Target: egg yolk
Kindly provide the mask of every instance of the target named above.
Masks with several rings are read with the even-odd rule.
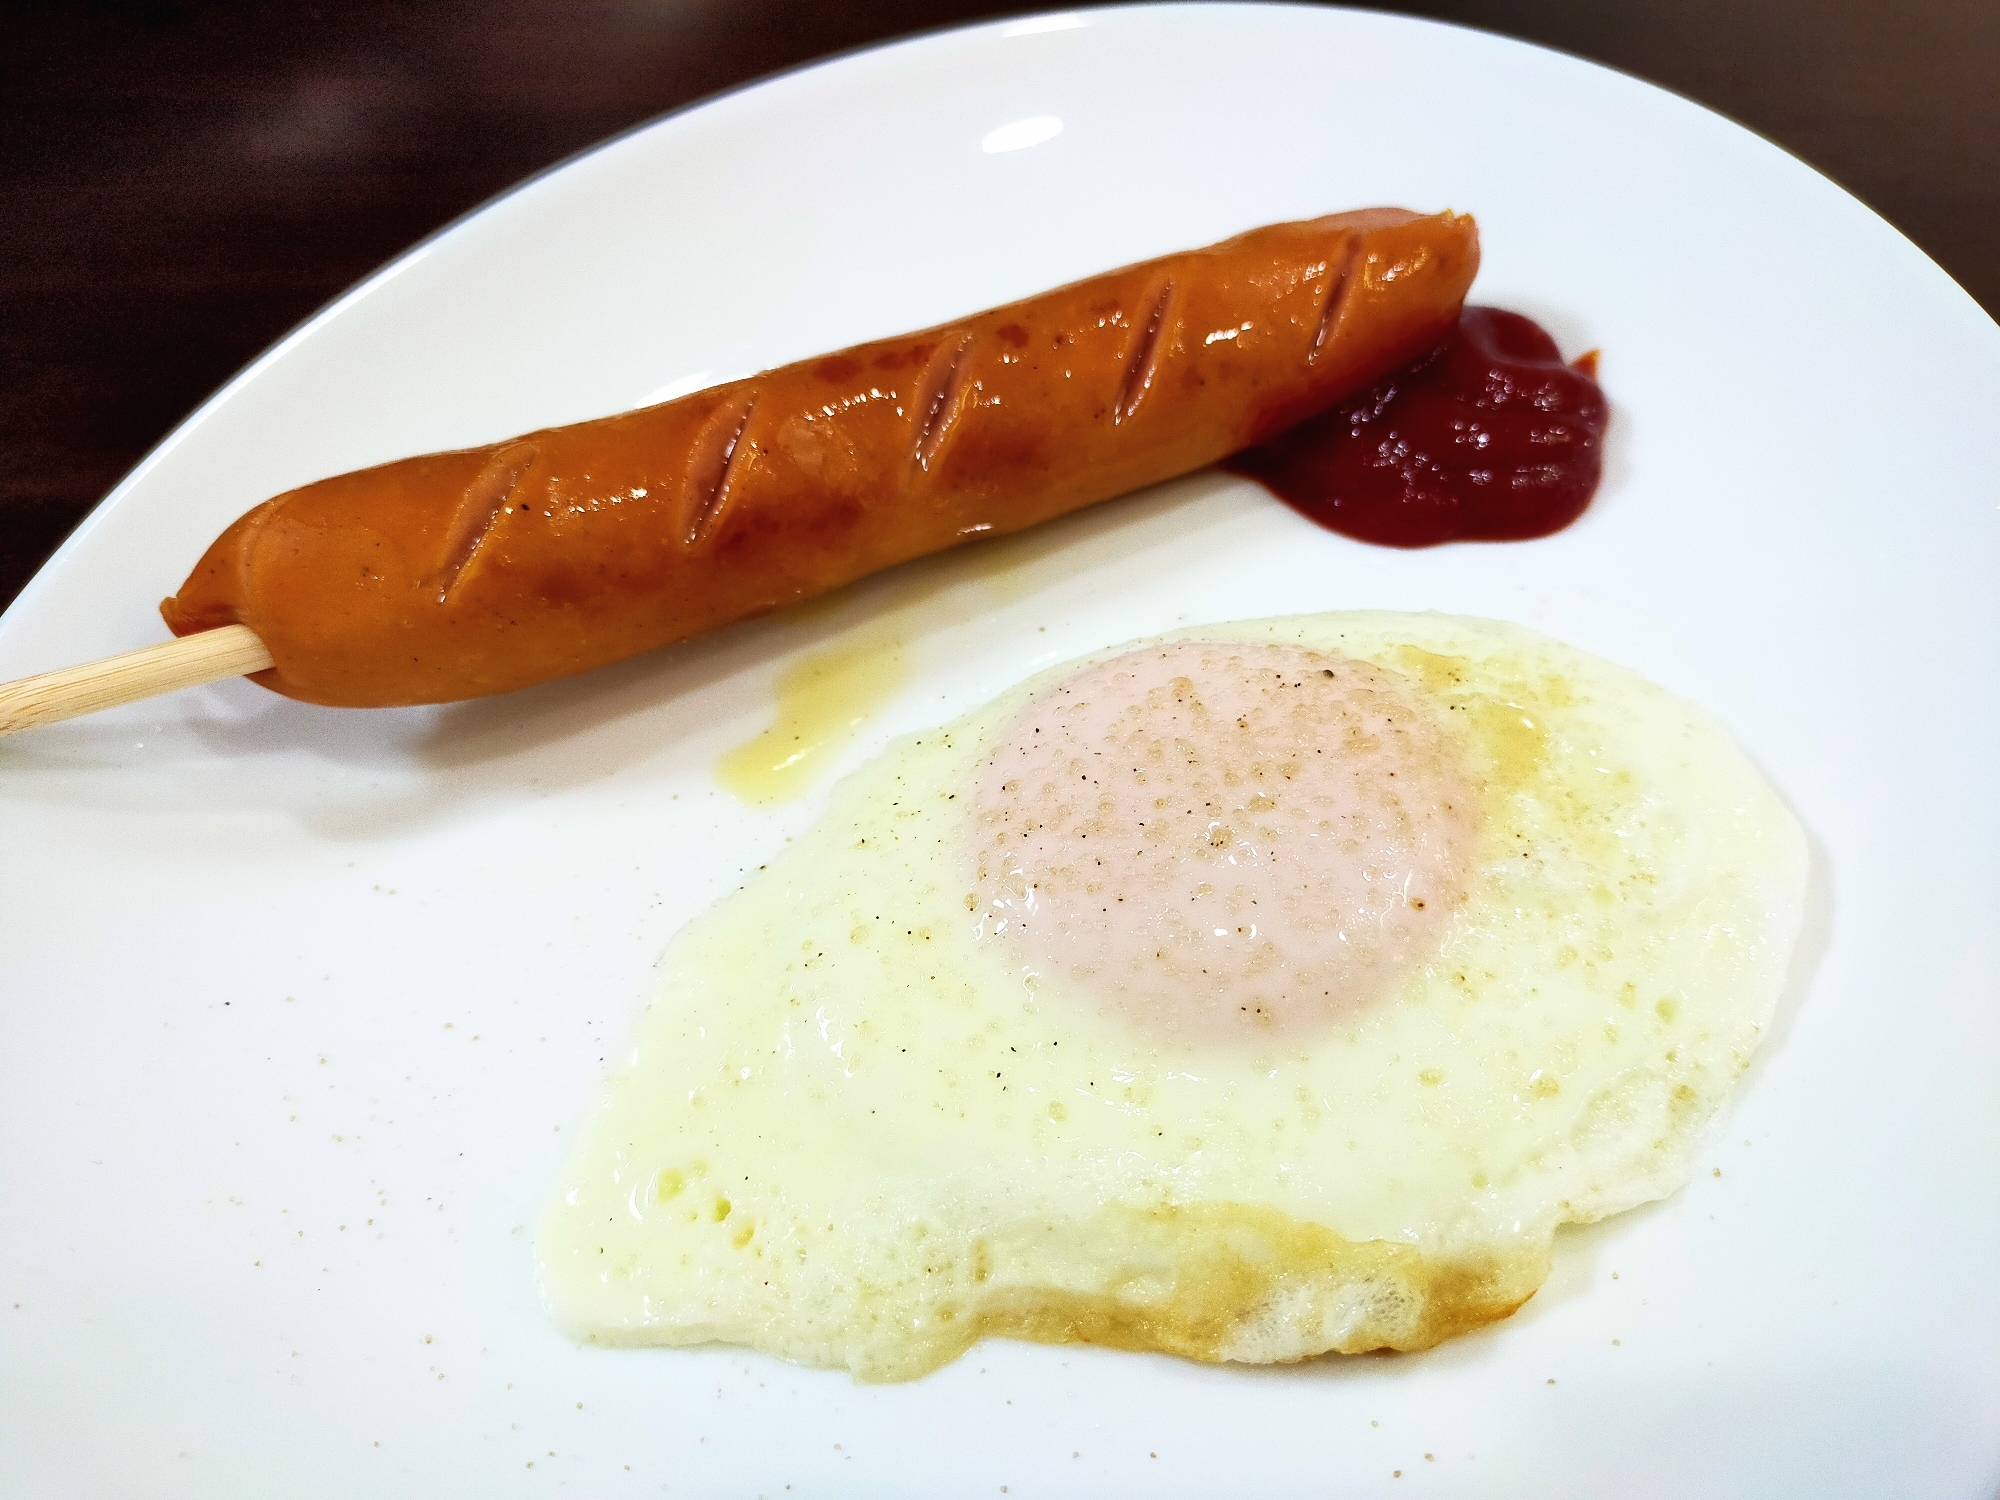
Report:
[[[1180,641],[1139,649],[1097,664],[1034,698],[982,764],[973,805],[974,906],[982,939],[1012,944],[1030,969],[1140,1026],[1195,1044],[1244,1040],[1331,1024],[1381,996],[1435,953],[1464,892],[1478,833],[1474,791],[1454,743],[1403,677],[1338,654],[1268,643]]]

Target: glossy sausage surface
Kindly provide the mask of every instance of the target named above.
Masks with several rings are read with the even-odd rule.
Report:
[[[303,486],[251,510],[219,538],[161,613],[177,635],[242,622],[261,635],[277,664],[255,680],[296,699],[351,707],[440,702],[492,694],[575,673],[811,597],[885,567],[981,536],[1012,531],[1208,465],[1346,397],[1425,350],[1451,327],[1479,261],[1471,218],[1374,209],[1261,228],[1214,246],[1124,268],[940,327],[852,348],[619,416],[536,432],[482,448],[417,457]]]

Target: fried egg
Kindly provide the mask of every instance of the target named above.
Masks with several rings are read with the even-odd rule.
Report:
[[[836,787],[823,820],[672,941],[659,990],[582,1135],[538,1231],[538,1274],[555,1320],[579,1339],[618,1344],[732,1343],[878,1380],[922,1375],[987,1336],[1160,1350],[1207,1361],[1284,1362],[1331,1352],[1423,1348],[1518,1308],[1547,1276],[1555,1230],[1670,1194],[1772,1015],[1803,917],[1804,836],[1772,789],[1713,721],[1632,673],[1512,625],[1433,615],[1344,613],[1209,626],[1132,644],[1042,673],[950,725],[905,739]]]

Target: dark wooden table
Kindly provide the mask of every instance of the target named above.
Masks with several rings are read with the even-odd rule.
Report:
[[[523,176],[633,123],[773,70],[898,34],[1049,5],[963,0],[354,0],[316,5],[187,0],[0,0],[0,526],[0,607],[10,600],[87,510],[199,401],[288,328],[405,246]],[[1416,0],[1387,7],[1504,32],[1587,56],[1661,83],[1720,109],[1814,163],[1895,222],[1994,312],[2000,291],[2000,0]]]

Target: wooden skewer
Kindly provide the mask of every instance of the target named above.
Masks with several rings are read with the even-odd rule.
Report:
[[[251,628],[237,623],[117,656],[0,684],[0,735],[59,721],[189,687],[268,669],[275,663],[266,647]]]

